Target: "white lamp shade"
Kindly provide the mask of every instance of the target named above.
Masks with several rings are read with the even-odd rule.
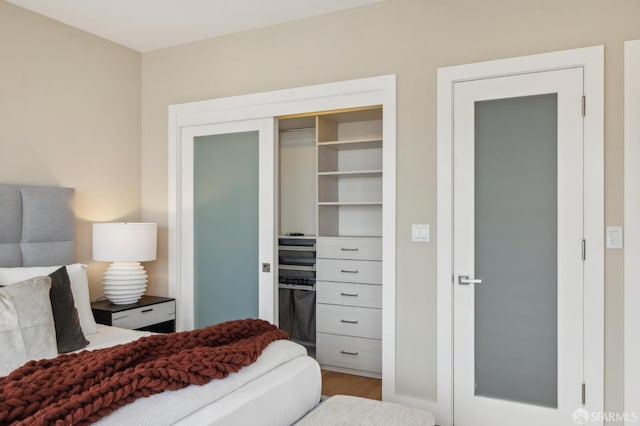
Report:
[[[157,223],[93,223],[93,259],[97,261],[126,262],[138,262],[151,261],[156,259],[157,243]]]

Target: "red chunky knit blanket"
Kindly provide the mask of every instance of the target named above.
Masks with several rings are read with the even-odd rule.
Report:
[[[248,319],[228,322],[193,331],[144,337],[130,343],[100,350],[63,355],[49,360],[31,361],[0,380],[0,425],[56,425],[87,424],[98,420],[118,408],[139,398],[169,390],[181,389],[191,384],[202,385],[214,379],[221,379],[255,361],[269,343],[275,340],[288,338],[286,333],[266,321]]]

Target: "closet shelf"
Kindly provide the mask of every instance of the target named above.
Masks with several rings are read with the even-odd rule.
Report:
[[[368,138],[366,139],[360,139],[337,141],[318,142],[318,146],[319,148],[323,147],[327,149],[338,150],[363,149],[367,149],[382,148],[382,138]]]
[[[355,234],[333,233],[327,233],[320,236],[322,238],[342,238],[340,239],[349,238],[355,238],[362,239],[366,238],[377,239],[382,239],[382,235],[367,235]]]
[[[320,206],[382,206],[382,202],[371,201],[357,202],[343,202],[337,201],[339,202],[318,202],[319,207]]]
[[[304,271],[309,271],[313,272],[317,270],[315,266],[308,266],[292,265],[280,264],[278,268],[283,270]]]
[[[312,246],[301,246],[283,245],[279,245],[278,248],[279,250],[290,251],[296,251],[315,252],[316,248],[315,244]]]
[[[330,171],[318,172],[318,176],[335,177],[381,177],[383,171],[380,169],[373,170],[366,170],[344,171]]]

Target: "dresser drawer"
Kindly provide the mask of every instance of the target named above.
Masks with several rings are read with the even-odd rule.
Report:
[[[371,260],[382,261],[382,238],[352,238],[326,237],[324,238],[319,238],[317,242],[317,257],[322,258],[343,259],[366,260]]]
[[[343,260],[327,259],[322,259],[318,258],[316,264],[317,276],[317,280],[322,281],[328,281],[375,284],[382,284],[382,262],[376,261]]]
[[[132,329],[136,329],[175,319],[175,301],[171,301],[150,305],[124,311],[112,313],[112,325],[118,327]]]
[[[334,282],[328,282],[318,281],[316,284],[316,303],[354,306],[373,308],[382,308],[382,285],[361,284]]]
[[[381,339],[381,331],[382,321],[380,309],[366,308],[347,306],[320,304],[316,304],[316,328],[318,332],[360,337],[375,339]]]
[[[319,333],[317,333],[316,340],[316,357],[319,364],[372,372],[381,373],[381,365],[382,361],[381,348],[381,340],[368,339]]]

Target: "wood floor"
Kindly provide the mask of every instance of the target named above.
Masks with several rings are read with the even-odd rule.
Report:
[[[381,400],[382,394],[382,380],[371,378],[322,370],[322,395],[326,396],[330,396],[338,394],[356,396],[377,400]]]

